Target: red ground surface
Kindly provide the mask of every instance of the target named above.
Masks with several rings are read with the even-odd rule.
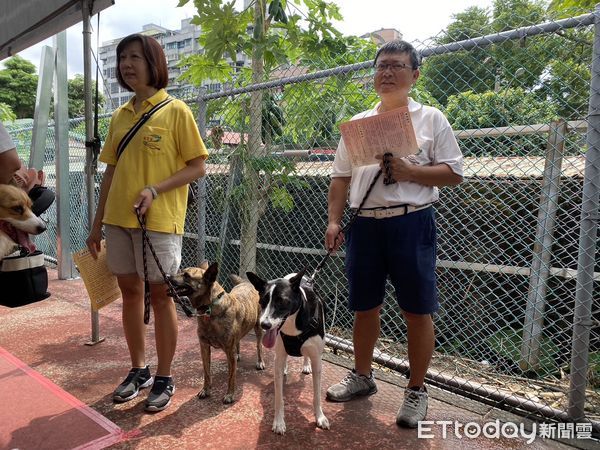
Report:
[[[39,303],[15,309],[0,307],[0,345],[7,353],[0,360],[0,391],[4,397],[0,411],[0,448],[28,450],[34,449],[73,448],[89,443],[89,448],[138,449],[346,449],[363,448],[390,449],[521,448],[526,445],[523,439],[488,439],[482,436],[476,439],[441,438],[441,429],[434,429],[435,439],[419,438],[416,430],[399,429],[395,424],[395,416],[402,397],[402,382],[378,381],[379,391],[376,395],[341,404],[323,402],[323,409],[331,424],[331,431],[316,429],[312,408],[312,376],[301,374],[301,359],[292,357],[284,391],[287,432],[284,437],[271,433],[273,396],[272,352],[267,351],[267,369],[261,372],[255,371],[255,349],[252,335],[242,342],[242,357],[238,369],[238,386],[235,403],[226,406],[221,401],[226,389],[227,367],[223,352],[213,351],[213,396],[202,401],[196,397],[202,382],[202,367],[194,320],[180,316],[179,344],[172,370],[177,389],[170,408],[160,413],[148,414],[143,411],[144,390],[138,398],[124,404],[112,404],[111,392],[129,370],[129,358],[121,327],[119,301],[100,310],[100,329],[105,341],[93,346],[84,345],[90,338],[90,310],[81,280],[58,281],[55,272],[50,271],[52,298]],[[494,413],[490,408],[431,388],[428,420],[456,420],[466,423],[494,420]],[[323,396],[326,387],[343,377],[347,368],[326,361],[323,376]],[[148,363],[155,368],[156,357],[153,342],[153,331],[151,325],[148,330]],[[562,443],[538,439],[529,448],[567,448]]]

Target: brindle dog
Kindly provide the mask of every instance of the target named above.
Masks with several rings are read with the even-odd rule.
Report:
[[[257,344],[257,357],[256,370],[263,370],[265,366],[263,362],[261,340],[263,332],[259,322],[260,314],[259,295],[251,283],[235,275],[230,276],[235,285],[229,293],[216,281],[218,272],[218,264],[215,262],[209,266],[206,262],[198,268],[189,268],[171,278],[178,292],[189,297],[191,303],[198,313],[198,326],[197,331],[200,343],[204,372],[204,382],[203,389],[198,393],[198,397],[203,399],[211,395],[211,347],[220,348],[226,353],[228,364],[228,388],[227,392],[222,402],[228,404],[234,401],[237,361],[240,357],[240,340],[254,328]]]

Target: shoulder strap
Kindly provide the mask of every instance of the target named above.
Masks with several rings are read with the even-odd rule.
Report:
[[[117,148],[117,160],[118,160],[126,147],[131,140],[137,132],[150,118],[153,114],[165,106],[173,100],[172,98],[168,97],[168,98],[157,104],[151,109],[147,112],[143,114],[139,121],[130,129],[122,139],[119,144]]]

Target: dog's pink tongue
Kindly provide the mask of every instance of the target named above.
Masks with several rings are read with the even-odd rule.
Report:
[[[36,245],[29,239],[29,234],[23,231],[16,228],[7,222],[3,221],[0,221],[0,230],[4,231],[9,237],[19,245],[27,249],[28,252],[30,253],[36,250]]]
[[[270,330],[266,331],[266,333],[263,337],[263,345],[267,348],[272,348],[275,344],[276,339],[278,331],[276,328],[271,328]]]
[[[36,248],[35,244],[30,240],[29,235],[29,234],[23,231],[16,229],[16,242],[23,247],[26,248],[29,253],[33,252],[37,249]]]

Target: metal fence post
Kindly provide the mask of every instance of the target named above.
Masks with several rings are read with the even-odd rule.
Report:
[[[54,86],[55,143],[57,156],[55,161],[56,169],[57,217],[57,249],[58,275],[59,279],[73,278],[73,266],[70,248],[70,196],[69,179],[70,173],[69,164],[70,158],[68,108],[67,83],[67,46],[66,31],[62,31],[54,37],[56,52]]]
[[[50,105],[52,94],[52,82],[54,78],[55,68],[55,58],[56,54],[55,49],[49,46],[42,47],[42,54],[40,64],[40,75],[38,81],[35,110],[34,111],[34,121],[32,133],[31,148],[29,160],[29,166],[38,169],[44,169],[46,144],[47,142]]]
[[[552,249],[559,197],[559,192],[565,136],[567,132],[567,123],[563,120],[551,123],[548,140],[538,215],[538,222],[532,257],[530,280],[523,332],[520,367],[524,370],[535,370],[539,368],[540,351],[542,343],[544,316],[546,301],[547,284],[551,266]]]
[[[197,234],[198,238],[197,245],[197,256],[196,261],[198,265],[205,260],[206,248],[206,202],[207,198],[206,187],[206,176],[204,176],[198,180],[197,199],[195,204],[197,216]],[[204,99],[205,89],[201,87],[198,97],[198,113],[197,122],[200,134],[205,144],[207,140],[206,119],[206,115],[207,101]]]
[[[91,71],[91,36],[90,13],[92,1],[88,0],[82,5],[83,23],[84,71],[85,119],[86,140],[88,143],[93,141],[94,135],[92,105]],[[86,163],[85,167],[87,194],[88,210],[88,230],[90,230],[94,219],[95,205],[95,167],[92,147],[88,144],[86,147]],[[85,343],[88,345],[94,345],[103,341],[105,338],[100,338],[99,315],[97,311],[93,310],[90,305],[91,317],[91,341]]]
[[[595,257],[599,211],[600,179],[600,3],[595,10],[594,35],[588,121],[587,144],[588,148],[585,157],[585,171],[581,209],[581,218],[578,257],[578,266],[573,329],[570,384],[568,414],[573,421],[580,421],[585,418],[584,410],[587,379],[590,333],[593,324],[592,319],[593,290]]]

